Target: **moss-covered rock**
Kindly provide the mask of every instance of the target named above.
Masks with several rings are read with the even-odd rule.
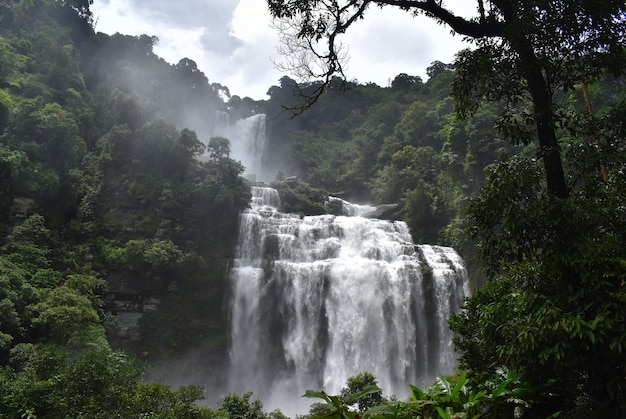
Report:
[[[315,188],[300,179],[296,177],[290,177],[283,180],[273,182],[271,186],[279,191],[281,199],[281,211],[291,213],[297,213],[303,215],[318,215],[327,213],[327,208],[323,205],[329,195],[328,191],[321,188]]]

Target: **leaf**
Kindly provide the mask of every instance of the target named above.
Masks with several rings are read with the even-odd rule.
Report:
[[[463,372],[463,373],[459,378],[452,391],[452,394],[455,399],[458,399],[458,395],[461,390],[464,386],[467,381],[466,372]]]
[[[439,377],[436,381],[438,385],[443,391],[444,393],[448,395],[452,395],[452,387],[449,381],[443,378]]]
[[[436,409],[439,414],[440,417],[444,419],[451,419],[451,415],[447,413],[444,409],[438,406],[437,405]]]
[[[346,398],[345,403],[345,404],[350,405],[356,401],[370,394],[380,393],[383,391],[377,386],[373,385],[369,385],[364,387],[361,391],[350,395]]]
[[[394,415],[395,411],[388,406],[386,405],[379,405],[381,406],[376,406],[369,409],[367,411],[363,413],[363,417],[365,418],[370,416],[383,415]]]
[[[319,398],[325,400],[327,403],[332,404],[332,402],[328,394],[323,391],[306,390],[305,394],[301,397],[314,398]]]
[[[424,400],[425,398],[425,394],[422,390],[415,386],[411,384],[410,383],[410,387],[412,394],[412,398],[415,400]]]
[[[467,406],[475,404],[481,401],[486,398],[487,397],[485,397],[487,393],[485,390],[482,390],[475,394],[471,393],[470,393],[468,402],[464,404],[464,408],[467,404]]]
[[[588,330],[587,333],[589,339],[594,345],[596,342],[596,340],[595,335],[592,330]]]
[[[496,398],[501,396],[506,390],[507,385],[511,382],[507,379],[507,380],[502,381],[499,385],[493,392],[492,394],[493,398]]]

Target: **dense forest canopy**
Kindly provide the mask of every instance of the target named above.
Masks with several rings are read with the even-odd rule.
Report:
[[[342,80],[340,56],[319,54],[330,63],[318,77],[303,82],[284,76],[268,89],[268,101],[230,96],[227,86],[209,80],[190,57],[170,65],[153,52],[157,37],[94,33],[89,1],[16,0],[0,2],[0,411],[11,417],[135,417],[150,413],[155,417],[282,417],[278,412],[267,414],[248,395],[227,395],[216,411],[193,405],[203,392],[194,386],[174,391],[160,384],[144,383],[126,352],[152,363],[202,347],[222,362],[227,355],[228,327],[224,306],[228,288],[226,270],[235,245],[239,213],[248,205],[250,181],[243,179],[244,167],[231,156],[229,139],[212,136],[218,115],[228,114],[230,121],[266,113],[268,138],[263,162],[277,173],[273,185],[282,192],[284,210],[308,215],[330,211],[323,203],[329,194],[356,201],[390,205],[386,218],[406,220],[416,241],[454,245],[467,261],[476,291],[463,312],[452,319],[464,373],[455,383],[477,398],[475,410],[495,417],[512,415],[510,399],[523,400],[524,417],[546,417],[560,411],[564,417],[619,417],[625,410],[626,284],[625,235],[625,154],[624,3],[613,1],[477,1],[477,18],[460,20],[437,1],[268,1],[270,9],[279,19],[297,19],[299,32],[285,35],[299,47],[302,39],[333,49],[336,37],[375,6],[394,6],[448,23],[456,31],[474,39],[474,49],[459,52],[456,63],[432,62],[426,79],[398,73],[386,87]],[[337,413],[361,411],[385,401],[372,392],[373,377],[362,375],[351,380],[341,397],[321,395]],[[474,409],[414,388],[414,401],[377,410],[377,415],[440,417],[434,405],[447,409]],[[140,340],[123,338],[109,303],[120,294],[136,309],[149,296],[160,303],[140,317]],[[309,108],[294,119],[289,109]]]

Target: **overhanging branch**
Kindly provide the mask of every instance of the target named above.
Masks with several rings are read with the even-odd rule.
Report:
[[[427,13],[431,15],[450,26],[452,30],[459,34],[474,38],[501,36],[503,31],[503,27],[500,22],[493,20],[486,19],[481,15],[480,21],[469,20],[454,14],[442,6],[441,2],[433,0],[415,1],[417,0],[373,0],[374,4],[396,6],[406,10],[419,10]]]

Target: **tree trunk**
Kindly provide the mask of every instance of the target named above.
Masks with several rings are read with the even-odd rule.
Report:
[[[582,88],[583,94],[588,112],[588,113],[593,119],[594,113],[592,105],[590,96],[586,82],[582,81]],[[600,171],[603,177],[604,182],[607,183],[609,179],[608,171],[605,165],[600,160]],[[598,130],[596,127],[594,137],[595,135],[595,141],[599,151],[601,147]]]
[[[517,42],[517,48],[524,77],[528,83],[528,87],[532,97],[534,118],[536,123],[538,139],[540,150],[539,155],[543,160],[548,189],[555,197],[566,198],[569,193],[566,185],[564,172],[562,164],[559,145],[556,136],[551,92],[542,72],[541,67],[529,41],[525,39]]]

